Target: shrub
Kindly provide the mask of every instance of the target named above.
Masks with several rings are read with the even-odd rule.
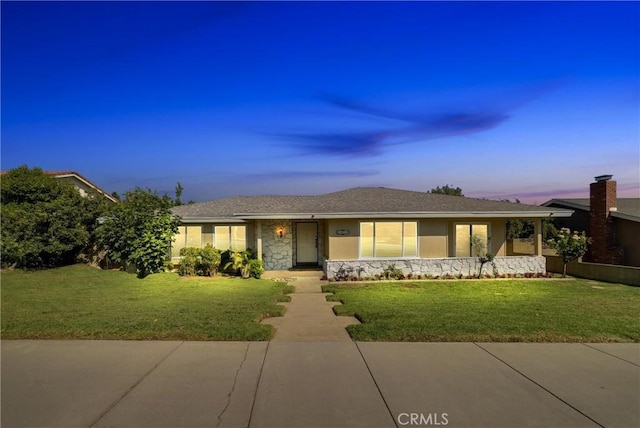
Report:
[[[382,277],[386,279],[400,279],[400,277],[404,277],[403,273],[401,269],[396,267],[395,264],[391,264],[384,269],[382,273]]]
[[[191,276],[196,274],[196,267],[198,256],[199,249],[192,247],[188,247],[180,249],[180,256],[182,257],[180,265],[178,269],[178,274],[181,276]]]
[[[196,271],[198,275],[209,276],[217,274],[219,266],[221,262],[221,254],[220,250],[216,249],[209,244],[207,244],[204,248],[200,249],[200,255],[199,264],[196,265]]]
[[[221,255],[220,251],[216,249],[209,244],[208,244],[203,248],[188,247],[180,249],[180,256],[182,256],[181,264],[178,269],[178,274],[182,276],[189,276],[193,275],[204,276],[211,276],[217,274],[221,259]]]
[[[247,262],[246,268],[248,272],[249,276],[254,278],[259,279],[264,272],[262,261],[258,259],[252,259]]]
[[[254,250],[248,249],[247,250],[239,252],[228,250],[222,253],[220,265],[222,266],[222,270],[233,275],[238,275],[244,278],[248,278],[253,275],[251,270],[248,266],[252,260],[258,260]],[[260,276],[265,270],[262,266],[262,262],[260,260],[260,268],[259,270],[254,262],[253,265],[256,273],[261,269]]]

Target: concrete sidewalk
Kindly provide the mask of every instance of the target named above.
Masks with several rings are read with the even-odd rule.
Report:
[[[640,427],[640,344],[420,343],[369,343],[338,341],[308,343],[275,341],[265,342],[30,341],[2,341],[1,427],[47,426],[66,427],[359,427],[429,426],[470,427],[509,427],[532,426],[555,427]]]

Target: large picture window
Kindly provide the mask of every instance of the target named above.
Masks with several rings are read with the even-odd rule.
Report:
[[[179,257],[180,249],[187,247],[196,247],[200,248],[202,245],[202,226],[178,226],[178,232],[175,236],[171,248],[171,257]]]
[[[215,226],[215,243],[214,247],[223,251],[230,249],[232,251],[246,251],[246,226]]]
[[[417,257],[417,222],[413,221],[372,221],[372,222],[360,222],[360,258],[372,258]]]
[[[479,237],[483,242],[486,250],[488,251],[488,233],[489,229],[488,224],[474,224],[464,223],[464,224],[455,224],[455,244],[456,246],[455,251],[456,257],[476,257],[478,256],[472,246],[472,238],[474,235]]]

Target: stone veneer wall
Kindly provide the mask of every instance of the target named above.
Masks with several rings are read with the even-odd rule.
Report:
[[[261,226],[263,257],[263,265],[266,270],[286,270],[292,268],[293,254],[293,235],[292,222],[289,220],[263,220]],[[275,229],[279,226],[284,226],[285,232],[282,238],[277,237]]]
[[[455,258],[417,259],[385,259],[353,260],[325,260],[323,264],[328,278],[333,278],[341,268],[353,275],[357,275],[360,269],[360,277],[371,277],[382,273],[385,268],[392,264],[402,270],[404,274],[414,274],[438,276],[477,275],[480,264],[477,258]],[[511,256],[509,257],[495,257],[494,262],[499,274],[546,273],[546,261],[544,256]],[[488,262],[483,268],[483,273],[493,274],[493,266]]]

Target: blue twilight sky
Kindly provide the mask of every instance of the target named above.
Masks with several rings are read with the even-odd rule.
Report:
[[[383,186],[423,191],[446,184],[462,187],[466,196],[516,199],[539,204],[553,197],[585,197],[595,175],[614,174],[619,196],[640,197],[640,2],[48,2],[1,2],[2,170],[25,164],[51,170],[76,170],[107,190],[121,193],[138,185],[172,193],[177,180],[186,188],[182,199],[201,201],[227,196],[262,194],[316,194],[359,186]]]

